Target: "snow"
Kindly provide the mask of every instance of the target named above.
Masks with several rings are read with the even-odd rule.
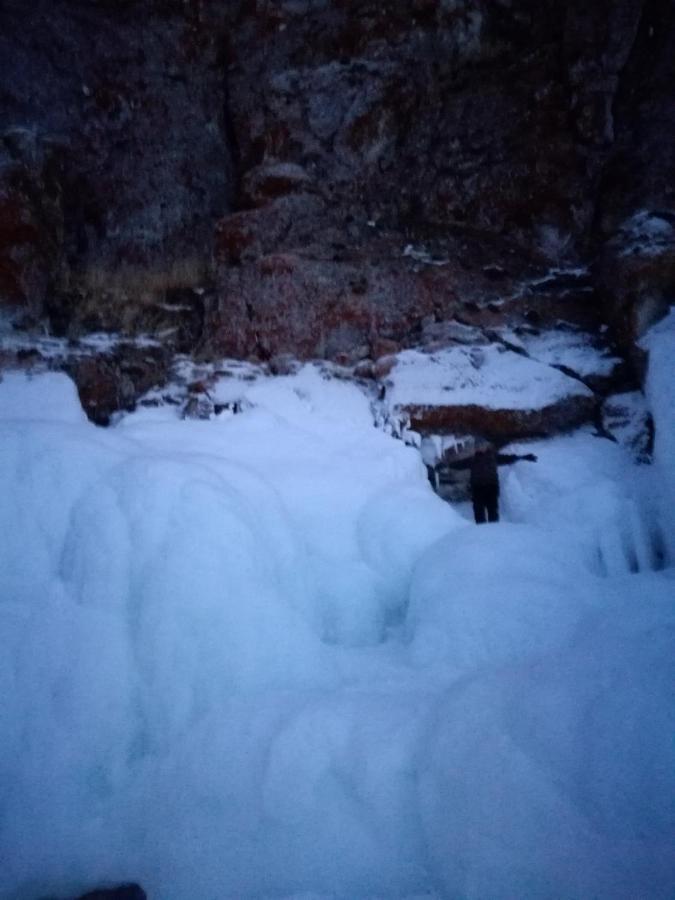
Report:
[[[123,346],[131,346],[139,348],[153,348],[161,346],[157,339],[149,336],[137,336],[132,339],[111,333],[97,332],[88,334],[77,340],[72,340],[14,330],[11,318],[0,316],[0,351],[20,352],[27,351],[38,354],[43,360],[56,361],[98,354],[111,354]]]
[[[402,252],[402,256],[410,258],[418,262],[436,266],[444,266],[449,263],[449,259],[438,258],[434,257],[429,251],[423,248],[416,248],[411,244],[406,244]]]
[[[0,897],[73,896],[98,884],[138,880],[152,898],[332,898],[598,898],[671,897],[675,890],[675,702],[675,568],[663,552],[673,497],[672,330],[664,326],[650,335],[651,361],[647,393],[656,424],[655,466],[635,466],[625,448],[586,431],[526,445],[539,462],[520,462],[502,472],[502,524],[477,527],[431,491],[420,452],[374,428],[369,399],[357,388],[308,365],[295,375],[271,378],[241,370],[237,393],[244,412],[182,422],[174,406],[140,408],[110,429],[97,429],[83,417],[72,383],[63,374],[5,374],[0,382],[0,698]],[[212,391],[232,399],[235,375],[217,378]],[[484,375],[504,355],[488,347]],[[491,378],[465,388],[476,395]],[[532,378],[534,396],[545,389]]]
[[[507,452],[534,453],[538,460],[536,465],[520,462],[502,472],[502,506],[510,521],[536,524],[554,543],[564,546],[566,554],[582,555],[589,570],[599,575],[619,575],[658,568],[665,534],[656,519],[652,494],[652,470],[641,466],[626,466],[627,452],[618,445],[595,437],[590,430],[582,430],[572,435],[560,437],[553,441],[532,442],[508,447]]]
[[[62,374],[49,372],[34,376],[10,372],[2,376],[0,395],[0,420],[36,422],[37,421],[50,421],[68,424],[83,424],[87,422],[87,417],[80,405],[75,384]]]
[[[479,404],[494,409],[540,409],[571,396],[591,396],[591,392],[586,386],[549,365],[545,365],[496,344],[479,347],[454,347],[429,353],[416,350],[406,350],[398,355],[396,364],[388,379],[387,400],[393,408],[414,405],[434,406]]]
[[[621,361],[618,357],[612,356],[607,348],[597,346],[590,334],[578,331],[557,329],[530,333],[521,330],[518,334],[510,330],[501,332],[500,336],[512,344],[523,349],[534,360],[552,366],[563,365],[583,379],[592,376],[610,376]]]

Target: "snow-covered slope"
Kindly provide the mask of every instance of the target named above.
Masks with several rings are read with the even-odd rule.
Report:
[[[173,406],[143,408],[104,431],[84,420],[72,384],[63,375],[6,374],[0,384],[0,699],[0,897],[25,898],[74,894],[97,883],[136,879],[159,900],[227,898],[600,898],[671,897],[675,888],[674,571],[663,551],[665,535],[652,510],[651,468],[635,466],[624,448],[583,432],[534,446],[540,462],[516,464],[503,479],[504,523],[479,528],[431,492],[419,453],[373,427],[368,399],[356,388],[306,367],[296,375],[247,383],[243,412],[203,421],[180,420]],[[656,459],[667,473],[672,436],[661,435]],[[664,411],[656,419],[664,431],[673,425]],[[657,367],[650,383],[660,393]]]

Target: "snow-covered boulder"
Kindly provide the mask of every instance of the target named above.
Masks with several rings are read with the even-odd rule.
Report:
[[[596,406],[595,396],[587,386],[550,365],[543,364],[497,344],[487,346],[453,347],[430,353],[411,349],[399,354],[386,382],[388,406],[393,415],[409,418],[413,430],[435,434],[452,433],[457,434],[476,433],[502,440],[539,434],[549,434],[575,427],[593,416]]]

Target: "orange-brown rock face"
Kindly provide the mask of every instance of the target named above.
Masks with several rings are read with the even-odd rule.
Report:
[[[546,436],[570,430],[593,419],[598,406],[596,399],[589,396],[575,396],[566,398],[537,409],[527,410],[502,408],[494,409],[478,404],[437,406],[409,405],[400,410],[409,416],[411,428],[423,434],[446,434],[455,435],[478,434],[500,443],[535,436]]]

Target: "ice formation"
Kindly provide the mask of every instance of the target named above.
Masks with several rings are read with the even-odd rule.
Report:
[[[86,421],[66,376],[6,374],[0,384],[0,519],[0,896],[17,900],[73,895],[95,884],[135,879],[157,900],[224,898],[600,898],[671,897],[675,888],[675,681],[672,520],[675,425],[672,415],[672,331],[654,334],[649,389],[657,430],[655,467],[635,466],[627,450],[586,431],[535,445],[538,464],[518,463],[503,477],[504,524],[479,528],[430,490],[420,452],[374,428],[368,402],[358,389],[307,367],[294,376],[250,382],[245,412],[204,421],[180,421],[171,407],[141,410],[104,431]]]

